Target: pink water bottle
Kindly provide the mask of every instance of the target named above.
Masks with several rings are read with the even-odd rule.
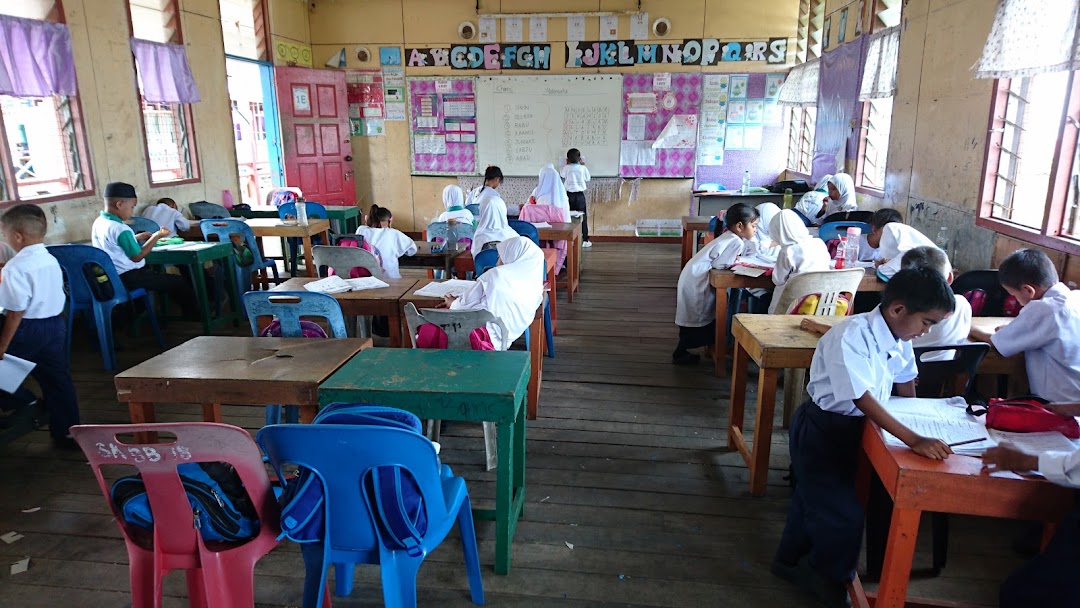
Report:
[[[227,189],[222,191],[222,202],[223,206],[227,209],[232,209],[234,205],[234,200],[230,190]]]

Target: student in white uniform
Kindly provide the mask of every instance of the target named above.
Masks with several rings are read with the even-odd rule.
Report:
[[[714,342],[716,329],[715,308],[717,295],[709,283],[709,274],[712,269],[728,269],[744,251],[747,242],[754,238],[758,217],[756,209],[742,203],[737,203],[727,210],[724,220],[728,231],[721,234],[722,229],[718,221],[714,234],[716,238],[696,253],[681,270],[677,290],[677,309],[675,322],[679,329],[679,340],[672,357],[673,364],[685,365],[697,363],[701,358],[697,353],[690,353],[688,349],[711,346]]]
[[[810,235],[802,219],[792,210],[783,210],[773,220],[770,226],[770,236],[780,247],[772,277],[773,281],[777,288],[774,292],[768,313],[774,314],[783,292],[785,284],[795,275],[806,272],[829,270],[831,262],[827,247],[823,241]]]
[[[754,255],[764,260],[775,262],[780,252],[781,248],[779,244],[775,242],[769,231],[772,222],[781,212],[780,207],[773,203],[761,203],[756,207],[759,217],[754,240],[755,244]]]
[[[465,208],[462,189],[458,186],[454,185],[449,185],[444,188],[442,195],[443,202],[445,210],[436,221],[441,222],[446,222],[452,219],[464,223],[473,224],[475,221],[473,214]]]
[[[17,254],[11,246],[4,242],[0,242],[0,269]]]
[[[910,340],[923,334],[953,311],[955,300],[952,291],[937,271],[924,268],[901,270],[887,286],[880,306],[872,311],[844,319],[821,338],[812,358],[808,391],[811,399],[796,410],[790,429],[790,449],[792,468],[796,482],[782,536],[771,572],[812,592],[824,606],[847,606],[846,588],[854,576],[862,541],[864,515],[854,484],[865,417],[898,438],[920,456],[938,460],[948,457],[952,450],[938,439],[920,436],[895,419],[884,405],[895,388],[898,395],[914,397],[917,368]]]
[[[478,277],[475,284],[459,297],[448,296],[444,299],[451,310],[486,310],[501,319],[507,330],[505,336],[496,324],[488,324],[487,329],[497,350],[506,350],[529,328],[542,301],[544,254],[528,237],[516,236],[498,243],[499,264]]]
[[[553,206],[560,210],[563,217],[562,222],[566,223],[570,222],[570,208],[567,190],[564,186],[562,179],[553,164],[549,164],[541,169],[538,179],[538,185],[533,191],[530,197],[530,203]]]
[[[496,166],[488,166],[485,172],[485,182],[476,195],[474,203],[480,205],[480,212],[475,231],[471,251],[474,257],[483,250],[495,247],[498,242],[516,237],[517,233],[508,226],[506,204],[498,193],[497,188],[503,181],[503,175],[501,169]]]
[[[592,247],[589,235],[586,193],[588,183],[591,179],[590,173],[582,159],[580,151],[575,148],[570,148],[567,153],[566,160],[567,164],[562,168],[561,174],[565,182],[565,187],[568,194],[570,209],[574,211],[579,211],[583,213],[582,222],[582,236],[583,240],[582,247],[587,248]]]
[[[389,209],[373,204],[368,213],[368,225],[358,227],[355,234],[360,235],[377,250],[384,276],[390,279],[401,279],[398,258],[415,254],[417,250],[415,242],[405,234],[391,227],[392,219],[392,214]]]
[[[59,263],[47,250],[43,242],[47,229],[47,217],[38,205],[21,204],[9,208],[0,219],[0,225],[5,239],[17,253],[0,270],[0,354],[0,361],[8,354],[36,364],[30,374],[39,384],[49,415],[49,430],[54,445],[66,449],[78,449],[67,429],[79,423],[79,409],[76,391],[71,377],[66,335],[66,323],[62,315],[66,304],[63,276]]]
[[[828,182],[833,176],[830,174],[823,177],[817,184],[814,190],[804,193],[795,206],[795,210],[812,223],[819,223],[819,216],[829,195],[828,190]]]
[[[999,267],[999,280],[1006,291],[1017,299],[1023,308],[1013,321],[991,333],[972,331],[972,338],[991,343],[1002,356],[1009,357],[1023,353],[1031,392],[1041,398],[1053,403],[1080,403],[1080,291],[1071,290],[1059,281],[1057,271],[1048,257],[1037,249],[1021,249],[1008,256]]]
[[[183,215],[178,209],[174,200],[170,198],[160,198],[155,205],[147,206],[142,212],[142,217],[152,220],[162,228],[164,228],[175,234],[181,231],[190,229],[191,224],[190,220]]]
[[[818,215],[819,223],[829,216],[835,213],[858,211],[854,182],[850,175],[843,172],[830,176],[826,184],[828,195]]]
[[[875,263],[878,267],[877,274],[882,280],[887,281],[901,268],[903,254],[912,249],[925,246],[937,247],[931,240],[914,228],[902,223],[898,212],[893,209],[880,209],[871,218],[871,234],[866,237],[868,245],[877,250]],[[860,252],[860,258],[864,256]]]

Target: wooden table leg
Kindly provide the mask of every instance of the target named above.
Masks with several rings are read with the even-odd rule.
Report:
[[[549,300],[551,312],[552,335],[557,335],[557,292],[555,267],[553,264],[548,270],[548,281],[551,291]]]
[[[577,239],[573,238],[568,242],[567,259],[567,299],[568,303],[572,303],[577,285],[577,248],[576,250]]]
[[[529,327],[531,373],[528,382],[527,395],[527,418],[534,421],[537,417],[543,358],[544,333],[543,326],[543,315],[538,313]]]
[[[906,595],[916,543],[921,514],[920,510],[908,508],[894,508],[887,541],[885,559],[876,600],[874,604],[876,608],[901,608],[905,606]]]
[[[237,273],[237,269],[234,256],[230,255],[223,260],[224,273],[226,273],[225,282],[229,294],[230,304],[230,313],[234,326],[239,325],[239,321],[245,316],[244,308],[239,288]],[[225,316],[224,311],[222,311],[223,318]]]
[[[519,431],[514,424],[500,424],[497,428],[498,462],[497,471],[495,511],[496,533],[495,570],[496,574],[505,575],[509,573],[510,565],[510,546],[512,538],[511,513],[513,502],[513,493],[515,433]]]
[[[729,410],[728,449],[733,450],[738,448],[737,434],[741,432],[744,423],[747,371],[749,358],[748,354],[741,344],[737,343],[735,349],[731,382],[731,392]]]
[[[714,344],[712,349],[715,357],[714,365],[715,367],[714,372],[717,377],[724,377],[727,354],[727,315],[728,303],[727,290],[717,289],[715,310],[716,312],[716,324]]]
[[[150,402],[129,402],[128,406],[129,410],[129,416],[132,424],[152,424],[156,422],[154,403]],[[158,440],[157,433],[153,432],[135,433],[135,441],[142,444],[157,443]]]
[[[197,304],[200,310],[204,336],[211,334],[211,319],[212,317],[207,287],[206,285],[204,268],[201,263],[193,263],[188,266],[190,272],[191,272]]]
[[[779,369],[762,367],[759,371],[757,410],[751,463],[750,464],[750,495],[755,496],[763,496],[766,489],[775,403],[778,373]]]
[[[208,422],[213,422],[218,423],[222,422],[221,415],[221,403],[202,403],[203,421]]]
[[[313,404],[306,405],[301,405],[299,409],[299,417],[300,423],[307,424],[311,424],[318,413],[318,406]]]
[[[688,261],[692,256],[693,243],[696,238],[696,231],[692,230],[684,230],[682,234],[681,245],[681,256],[680,269],[685,266]]]
[[[392,314],[388,315],[388,326],[390,347],[395,348],[401,348],[403,345],[402,318],[400,308],[395,310]]]
[[[302,239],[302,245],[304,249],[304,256],[307,276],[313,278],[318,276],[317,270],[314,265],[313,261],[312,246],[312,240],[310,236],[304,236]],[[328,242],[328,238],[327,240],[323,242]]]

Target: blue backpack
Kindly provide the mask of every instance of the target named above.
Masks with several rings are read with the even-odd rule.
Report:
[[[227,463],[210,462],[179,464],[177,469],[194,516],[194,524],[205,542],[236,542],[254,538],[259,532],[259,523],[257,513],[235,469]],[[140,474],[118,478],[110,490],[112,500],[127,523],[153,530],[154,522],[145,486]]]
[[[426,513],[418,484],[408,472],[397,466],[386,465],[373,468],[363,479],[364,494],[385,544],[391,549],[403,549],[413,556],[420,553],[420,541],[427,528]],[[279,501],[281,508],[281,537],[299,543],[323,542],[325,530],[325,497],[322,483],[318,476],[305,467],[299,467],[297,477],[286,485]],[[398,409],[367,404],[334,403],[321,410],[312,424],[335,424],[385,426],[407,430],[422,434],[421,422],[414,414]]]

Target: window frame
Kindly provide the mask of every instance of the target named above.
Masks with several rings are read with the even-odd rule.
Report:
[[[83,185],[81,189],[55,195],[35,197],[24,199],[19,197],[11,149],[6,137],[6,125],[2,111],[0,111],[0,134],[5,134],[0,149],[0,161],[3,165],[0,176],[0,209],[19,204],[43,204],[88,197],[95,193],[95,179],[86,130],[77,73],[76,76],[76,96],[66,96],[72,124],[72,131],[74,135],[74,153],[78,158],[83,178]],[[66,24],[66,15],[63,5],[63,0],[54,0],[53,6],[44,20],[54,23]],[[69,157],[64,161],[69,164],[73,159]],[[69,145],[64,141],[65,148]]]
[[[995,79],[992,92],[976,219],[976,225],[1010,237],[1072,255],[1080,255],[1080,235],[1069,235],[1065,232],[1069,209],[1067,205],[1069,183],[1073,168],[1072,164],[1077,147],[1077,138],[1080,134],[1080,79],[1074,70],[1069,73],[1066,96],[1059,125],[1054,157],[1051,164],[1042,224],[1040,228],[1033,228],[1005,219],[993,216],[995,194],[997,185],[1007,107],[1012,79]]]
[[[867,135],[870,129],[870,105],[873,100],[866,100],[861,103],[861,115],[855,164],[854,182],[857,192],[881,198],[885,196],[885,180],[887,179],[888,137],[886,143],[886,163],[881,188],[864,184],[863,173],[867,149]],[[868,4],[867,14],[859,16],[864,24],[869,20],[869,28],[865,28],[862,35],[869,36],[891,26],[881,19],[880,15],[886,11],[891,10],[901,0],[872,0]],[[895,110],[895,95],[893,95],[894,105],[889,117],[891,139],[891,123]]]
[[[791,107],[792,113],[798,112],[799,116],[798,121],[789,120],[789,129],[798,129],[798,134],[793,136],[789,132],[788,153],[785,164],[791,160],[791,143],[795,138],[799,143],[796,153],[796,167],[789,166],[785,167],[787,173],[809,179],[812,171],[817,118],[816,114],[817,106]],[[803,149],[803,132],[807,127],[807,119],[810,110],[814,110],[814,115],[811,127],[811,136],[806,142],[809,147],[808,153],[809,158],[807,167],[808,171],[802,171],[801,160],[807,151]]]
[[[144,103],[160,103],[145,101],[136,83],[137,112],[143,143],[144,158],[149,188],[162,188],[201,183],[202,179],[193,111],[190,103],[174,104],[180,106],[183,116],[188,144],[186,156],[190,159],[191,176],[180,180],[160,181],[154,180],[144,114]],[[171,44],[184,44],[179,0],[166,0],[175,24]],[[131,0],[124,0],[129,29],[129,36],[134,38],[134,25],[131,10]],[[137,79],[137,66],[132,53],[132,66]]]

